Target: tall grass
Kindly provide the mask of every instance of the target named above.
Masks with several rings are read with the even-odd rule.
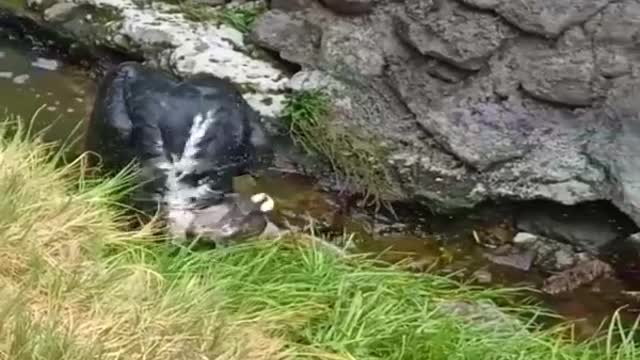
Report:
[[[2,126],[0,146],[0,340],[0,359],[86,360],[91,359],[538,359],[637,359],[639,354],[633,328],[624,330],[615,321],[606,337],[582,344],[561,337],[559,329],[543,330],[530,321],[541,312],[536,306],[516,305],[512,289],[485,289],[468,286],[436,274],[417,274],[361,257],[338,257],[313,245],[305,235],[294,234],[224,249],[196,253],[168,248],[148,227],[135,231],[122,230],[126,215],[116,201],[130,186],[131,176],[125,172],[113,179],[89,180],[83,177],[83,158],[62,166],[51,145],[42,143],[22,130],[8,132]]]

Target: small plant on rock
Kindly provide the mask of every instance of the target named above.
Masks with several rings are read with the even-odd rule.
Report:
[[[258,6],[249,8],[241,7],[230,7],[220,6],[215,8],[207,5],[198,3],[191,0],[163,0],[167,3],[178,6],[179,10],[187,20],[195,22],[210,22],[227,25],[234,28],[244,34],[249,33],[255,21],[260,14],[266,10],[263,6]]]
[[[292,139],[308,153],[319,155],[329,162],[333,170],[346,183],[364,191],[366,205],[375,205],[377,209],[382,205],[388,205],[382,200],[385,195],[392,195],[391,178],[384,165],[386,155],[376,138],[362,139],[346,129],[341,128],[332,123],[331,106],[329,96],[318,90],[297,92],[288,98],[285,106],[284,117],[290,132]]]

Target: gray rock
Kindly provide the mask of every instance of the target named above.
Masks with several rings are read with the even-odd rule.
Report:
[[[633,76],[626,76],[615,80],[608,96],[607,104],[598,115],[599,122],[593,132],[586,150],[595,166],[600,166],[609,176],[609,182],[601,184],[602,196],[612,200],[617,206],[634,219],[636,223],[640,223],[640,159],[637,155],[637,151],[640,147],[640,78]]]
[[[606,82],[597,75],[594,60],[594,54],[590,48],[576,50],[568,50],[561,52],[554,50],[545,50],[530,54],[524,59],[524,63],[520,68],[519,76],[524,90],[533,96],[542,100],[577,106],[590,106],[605,93]]]
[[[360,75],[368,76],[381,75],[385,64],[385,60],[376,39],[373,29],[358,27],[348,24],[344,24],[341,26],[336,26],[328,27],[323,33],[321,49],[320,52],[321,60],[333,73],[347,73],[354,72]]]
[[[316,55],[320,45],[320,40],[322,36],[322,30],[303,18],[298,18],[291,14],[275,10],[267,12],[257,20],[251,33],[252,40],[262,47],[278,52],[283,59],[302,65],[310,65],[316,62]]]
[[[525,243],[515,243],[511,246],[507,245],[484,254],[487,259],[493,263],[514,268],[525,271],[527,271],[534,267],[539,270],[549,273],[552,273],[565,270],[574,266],[579,262],[594,259],[592,255],[578,251],[571,245],[554,240],[546,237],[528,234],[534,237]]]
[[[566,207],[548,204],[532,207],[519,213],[516,218],[516,227],[520,230],[565,242],[595,253],[616,239],[624,238],[634,227],[619,215],[612,213],[614,209],[593,204],[582,204],[578,207]]]
[[[640,54],[637,50],[634,39],[640,37],[640,3],[634,0],[628,0],[611,3],[602,12],[595,16],[585,24],[586,31],[592,40],[595,48],[596,64],[602,75],[608,77],[617,77],[630,74],[640,65]]]
[[[613,0],[525,0],[521,1],[505,0],[462,0],[464,3],[481,8],[494,10],[512,24],[517,27],[525,31],[549,37],[556,37],[571,26],[582,24],[611,2]]]
[[[430,0],[418,9],[408,6],[407,15],[397,15],[395,21],[395,29],[399,36],[421,53],[447,62],[464,69],[473,70],[478,70],[485,64],[487,60],[511,34],[510,28],[498,17],[488,13],[474,12],[458,5],[454,2],[448,2],[431,12]]]
[[[537,255],[536,251],[532,249],[524,249],[524,250],[508,246],[503,249],[499,249],[499,251],[486,253],[484,255],[488,260],[495,264],[514,268],[519,270],[526,271],[530,270]]]
[[[352,15],[359,15],[367,13],[371,10],[374,4],[374,0],[321,0],[328,8],[335,12],[339,14]]]
[[[44,11],[43,16],[45,21],[51,21],[53,22],[64,21],[68,19],[74,9],[80,6],[74,3],[69,3],[65,2],[63,3],[57,3],[48,8]]]

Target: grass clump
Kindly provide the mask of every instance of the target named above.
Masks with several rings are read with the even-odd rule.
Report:
[[[68,360],[121,359],[440,359],[498,360],[502,359],[631,360],[639,357],[634,331],[612,326],[606,337],[582,344],[561,338],[557,329],[542,330],[530,322],[540,309],[514,305],[512,290],[475,288],[436,274],[417,274],[359,257],[339,257],[325,251],[300,233],[225,249],[194,253],[170,249],[147,227],[137,231],[122,230],[127,217],[116,201],[131,187],[130,176],[125,172],[112,179],[90,180],[84,178],[83,158],[62,166],[52,146],[25,135],[25,131],[8,131],[0,127],[0,192],[0,305],[0,359]],[[464,302],[473,314],[455,312]]]
[[[339,128],[332,124],[331,106],[329,97],[320,90],[297,92],[290,96],[285,104],[284,117],[293,140],[302,147],[308,153],[319,155],[329,161],[333,171],[346,183],[365,192],[365,200],[377,206],[381,204],[384,197],[392,194],[391,176],[385,166],[386,156],[379,140],[372,137],[364,139],[355,135],[348,129]]]

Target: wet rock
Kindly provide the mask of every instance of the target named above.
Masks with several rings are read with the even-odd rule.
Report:
[[[606,82],[600,80],[596,72],[596,68],[592,49],[587,49],[577,50],[573,49],[562,52],[555,50],[544,50],[528,55],[520,68],[519,75],[523,89],[531,95],[539,99],[552,102],[576,106],[590,106],[605,93]]]
[[[488,260],[498,265],[507,266],[524,271],[529,271],[532,267],[547,272],[553,272],[562,271],[571,267],[582,261],[593,259],[590,255],[580,252],[570,245],[563,243],[544,237],[526,233],[519,233],[514,238],[513,245],[505,245],[496,249],[491,251],[487,251],[484,255]]]
[[[545,280],[542,289],[545,293],[554,295],[566,292],[570,292],[601,277],[612,276],[614,272],[610,265],[597,259],[588,261],[584,261],[573,267],[551,276]]]
[[[519,270],[526,271],[530,270],[537,255],[536,251],[532,249],[521,249],[510,246],[504,246],[496,251],[489,253],[485,253],[485,257],[494,264],[511,267]]]
[[[581,24],[585,22],[613,0],[531,0],[523,1],[501,0],[462,0],[464,3],[484,9],[490,9],[498,13],[513,25],[525,31],[548,37],[556,37],[569,27]]]
[[[574,207],[562,206],[555,204],[537,204],[521,211],[517,214],[516,221],[517,228],[523,231],[562,241],[584,249],[596,254],[607,245],[617,239],[624,238],[628,233],[633,231],[635,226],[612,206],[601,203],[589,203],[579,205]]]
[[[488,57],[494,53],[505,39],[510,35],[510,28],[503,23],[501,19],[488,13],[482,13],[471,11],[457,5],[453,2],[446,4],[431,12],[428,5],[419,9],[426,13],[414,17],[410,10],[406,16],[398,15],[395,22],[398,35],[422,54],[436,58],[463,69],[472,70],[478,70],[485,64]]]
[[[360,15],[370,12],[374,4],[374,0],[321,0],[323,4],[333,11],[339,14],[352,15]]]

